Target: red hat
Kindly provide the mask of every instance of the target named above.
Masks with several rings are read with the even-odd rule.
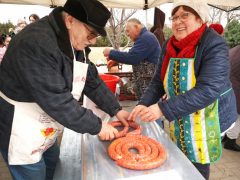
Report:
[[[209,27],[213,29],[219,34],[221,34],[219,35],[223,34],[224,29],[222,25],[220,24],[216,24],[218,23],[214,24],[211,24]]]

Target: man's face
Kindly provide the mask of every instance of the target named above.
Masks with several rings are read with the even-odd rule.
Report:
[[[125,30],[126,33],[129,38],[134,42],[135,42],[139,35],[139,30],[138,25],[132,22],[128,22],[126,25]]]
[[[96,43],[96,39],[98,35],[98,33],[92,28],[86,24],[83,23],[69,15],[68,16],[65,21],[66,22],[66,26],[68,30],[69,34],[70,40],[74,49],[79,50],[84,50],[84,48],[90,45],[92,45]]]

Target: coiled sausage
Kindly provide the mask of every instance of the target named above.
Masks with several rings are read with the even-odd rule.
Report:
[[[119,131],[116,135],[115,137],[118,138],[125,136],[128,134],[141,134],[142,130],[141,126],[135,122],[133,121],[127,121],[128,123],[129,126],[127,126],[124,126],[123,130]],[[113,121],[108,124],[112,125],[114,127],[120,127],[124,125],[120,122],[122,121]],[[129,131],[129,127],[130,125],[130,127],[134,128],[134,130],[130,132]]]
[[[122,167],[135,170],[144,170],[156,168],[162,165],[165,161],[167,157],[167,155],[165,149],[160,143],[153,139],[146,136],[140,135],[128,135],[125,137],[119,138],[113,141],[108,148],[108,153],[111,158],[116,161],[116,164]],[[135,153],[130,150],[134,148],[137,152]]]

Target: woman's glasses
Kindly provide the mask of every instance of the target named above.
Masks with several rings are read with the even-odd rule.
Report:
[[[185,12],[183,13],[178,16],[173,16],[168,19],[173,23],[174,23],[179,19],[181,21],[186,21],[191,13],[189,12]]]

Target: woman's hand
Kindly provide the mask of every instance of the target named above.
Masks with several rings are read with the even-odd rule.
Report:
[[[129,118],[127,119],[135,121],[137,117],[141,118],[139,119],[145,122],[149,122],[154,121],[158,119],[162,116],[162,113],[157,103],[148,107],[144,106],[145,105],[140,105],[136,106],[130,114]]]
[[[153,120],[154,121],[162,117],[163,115],[163,114],[157,102],[156,104],[154,104],[148,107],[149,109],[149,111],[151,115],[151,117]]]
[[[140,116],[140,112],[142,114],[147,112],[147,107],[143,105],[137,105],[132,111],[129,116],[128,119],[129,120],[136,121],[137,116]]]

